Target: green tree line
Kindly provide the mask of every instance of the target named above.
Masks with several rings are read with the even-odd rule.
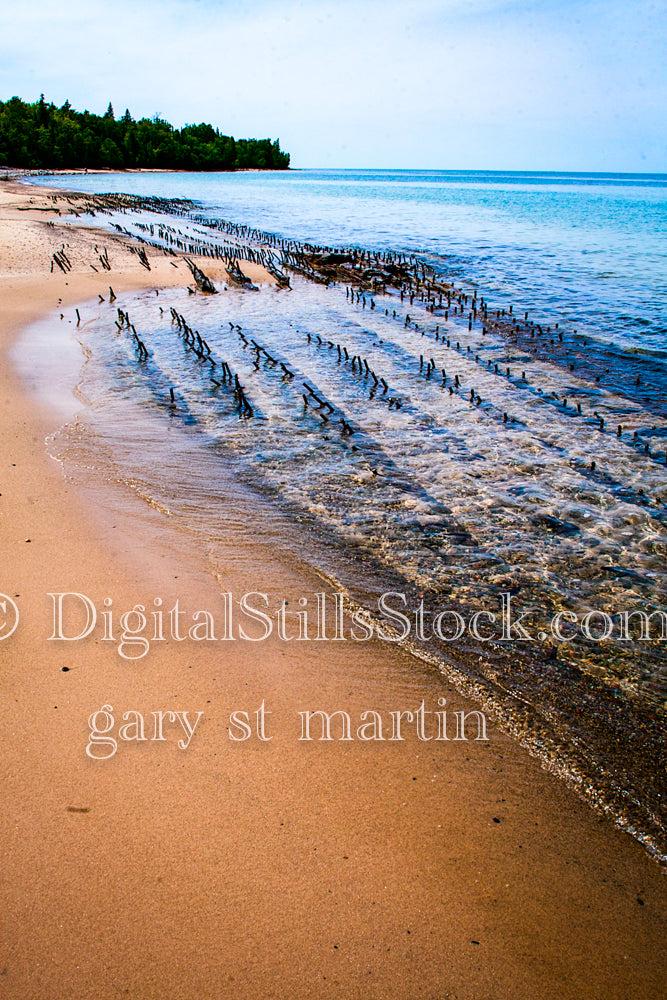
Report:
[[[179,130],[157,116],[134,121],[128,109],[121,118],[116,119],[111,103],[103,116],[75,111],[67,100],[61,108],[45,102],[43,94],[36,103],[26,103],[16,96],[0,104],[0,165],[30,169],[83,168],[151,168],[214,171],[250,168],[267,169],[287,169],[291,156],[281,150],[277,139],[238,139],[222,134],[210,124],[186,125]]]

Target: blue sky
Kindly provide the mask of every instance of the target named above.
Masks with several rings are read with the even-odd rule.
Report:
[[[207,120],[234,136],[279,137],[296,167],[488,168],[667,172],[667,0],[563,0],[559,3],[506,0],[357,0],[237,0],[67,0],[33,0],[17,9],[5,4],[0,14],[0,100],[15,94],[34,101],[43,90],[47,99],[102,113],[111,99],[118,115],[128,106],[135,117],[159,115],[178,125]]]

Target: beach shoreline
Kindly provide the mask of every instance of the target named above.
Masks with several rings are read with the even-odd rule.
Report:
[[[3,591],[20,606],[22,627],[0,645],[3,661],[3,849],[4,991],[7,998],[135,995],[139,998],[220,996],[473,997],[659,997],[664,973],[661,957],[667,911],[663,874],[636,844],[545,772],[490,719],[489,740],[423,745],[418,738],[381,745],[303,743],[298,739],[300,711],[415,711],[421,701],[433,710],[444,696],[451,711],[474,711],[442,677],[379,640],[350,652],[331,643],[286,645],[275,638],[223,647],[166,645],[139,667],[121,662],[113,645],[90,641],[65,646],[48,642],[49,592],[77,592],[122,608],[180,600],[191,608],[214,607],[223,592],[304,593],[315,585],[304,570],[258,544],[249,525],[228,542],[239,554],[221,581],[212,579],[202,550],[139,499],[98,483],[86,491],[65,478],[43,444],[55,428],[53,415],[38,407],[7,362],[7,352],[23,327],[52,311],[75,323],[74,309],[83,302],[134,289],[185,286],[193,279],[182,260],[148,248],[150,273],[125,246],[129,240],[86,228],[51,226],[64,193],[6,183],[0,185],[0,286],[2,297],[2,418],[6,445],[0,503]],[[164,742],[121,745],[107,762],[86,754],[88,717],[108,704],[118,712],[202,712],[201,728],[181,750],[173,728]],[[262,705],[272,713],[271,741],[230,739],[230,712],[258,713]],[[52,255],[65,242],[74,265],[69,273],[48,269]],[[91,271],[98,244],[108,247],[112,271]],[[206,260],[205,269],[215,282],[223,279],[222,265]],[[254,281],[271,280],[268,274],[243,262]]]

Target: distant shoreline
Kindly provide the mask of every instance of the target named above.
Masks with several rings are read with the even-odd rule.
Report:
[[[237,168],[228,170],[198,171],[176,168],[152,168],[148,167],[134,168],[67,168],[41,169],[6,167],[0,165],[0,175],[4,175],[0,179],[9,180],[19,179],[23,177],[74,176],[117,174],[142,174],[171,173],[178,174],[199,173],[203,174],[212,173],[281,173],[292,170],[299,169],[290,167],[278,168]]]

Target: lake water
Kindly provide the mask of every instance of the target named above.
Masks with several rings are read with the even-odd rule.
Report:
[[[478,284],[490,300],[502,306],[514,301],[547,321],[562,321],[596,336],[667,357],[667,175],[619,175],[544,173],[304,170],[283,172],[247,172],[228,174],[112,174],[49,178],[49,184],[89,191],[114,191],[197,200],[209,214],[319,245],[357,245],[373,249],[405,250],[422,253],[460,280]]]

